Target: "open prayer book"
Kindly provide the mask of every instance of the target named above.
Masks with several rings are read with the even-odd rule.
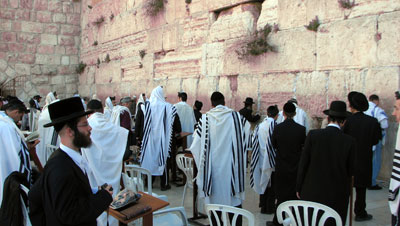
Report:
[[[131,204],[137,203],[137,202],[141,197],[143,195],[136,193],[136,195],[133,191],[126,189],[125,189],[121,191],[115,196],[113,201],[110,206],[113,209],[121,209],[121,208],[129,206]]]
[[[25,137],[25,141],[28,142],[32,142],[38,139],[39,139],[39,132],[37,131],[32,132],[24,131],[23,130],[23,134],[28,136]]]

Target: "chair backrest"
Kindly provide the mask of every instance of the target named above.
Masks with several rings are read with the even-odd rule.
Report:
[[[193,158],[187,157],[183,154],[178,154],[176,157],[176,162],[179,169],[183,171],[187,179],[188,186],[193,187]]]
[[[233,214],[232,222],[230,222],[230,226],[236,226],[237,217],[242,216],[247,219],[248,223],[248,226],[255,226],[255,219],[254,215],[250,212],[244,209],[234,207],[230,206],[215,204],[207,204],[206,207],[207,216],[208,216],[211,226],[215,226],[212,223],[211,216],[213,215],[216,220],[217,224],[217,226],[222,226],[220,225],[226,226],[229,225],[229,218],[228,214]],[[222,224],[221,224],[220,219],[218,216],[217,212],[221,212]]]
[[[279,223],[283,223],[284,225],[303,226],[301,225],[308,226],[317,226],[315,225],[323,226],[328,218],[333,218],[336,222],[336,226],[342,226],[342,221],[339,214],[331,208],[322,204],[308,201],[296,200],[291,201],[287,201],[279,205],[277,209],[277,218]],[[286,219],[283,219],[282,214],[285,213]],[[304,225],[302,223],[304,219]],[[311,219],[311,222],[308,220]]]
[[[130,164],[126,164],[125,167],[125,173],[122,173],[123,180],[125,188],[128,188],[135,192],[141,191],[146,193],[145,188],[145,182],[147,179],[147,193],[152,196],[152,176],[150,171],[139,166]]]
[[[23,216],[24,218],[24,225],[27,226],[32,226],[29,216],[29,214],[28,209],[22,196],[20,196],[21,203]],[[23,192],[25,192],[26,196],[28,196],[29,190],[28,188],[21,184],[20,187]]]
[[[60,147],[51,144],[47,144],[46,147],[46,154],[45,152],[46,156],[45,155],[46,163],[47,161],[50,157],[54,151],[55,151]]]

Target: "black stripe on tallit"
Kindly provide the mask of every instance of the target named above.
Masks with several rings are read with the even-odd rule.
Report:
[[[141,163],[143,162],[145,154],[146,154],[146,149],[149,139],[149,135],[151,131],[151,115],[150,102],[145,102],[145,113],[146,111],[145,117],[144,128],[144,132],[141,149],[140,148]]]

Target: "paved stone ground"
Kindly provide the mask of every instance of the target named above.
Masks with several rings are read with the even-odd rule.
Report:
[[[373,191],[367,190],[367,212],[373,215],[373,220],[366,222],[355,222],[353,219],[353,226],[389,226],[391,222],[390,212],[387,200],[388,192],[387,183],[381,183],[381,185],[386,186],[381,190],[377,191]],[[246,199],[243,205],[244,209],[248,210],[254,214],[256,219],[256,226],[262,226],[266,225],[266,221],[271,221],[274,215],[261,214],[258,205],[259,201],[259,197],[250,186],[247,179],[246,194]],[[159,188],[159,181],[155,181],[153,185],[153,191],[158,194],[163,194],[168,196],[171,207],[180,206],[182,198],[183,191],[183,187],[177,187],[174,185],[172,185],[172,189],[165,191],[161,191]],[[185,207],[188,217],[192,217],[192,189],[187,189],[187,192],[185,202]],[[203,219],[205,220],[201,220],[202,223],[208,223],[208,219]],[[348,225],[348,219],[346,225]]]

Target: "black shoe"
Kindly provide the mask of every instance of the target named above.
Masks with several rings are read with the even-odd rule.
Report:
[[[383,188],[378,185],[375,185],[373,186],[368,187],[368,190],[380,190]]]
[[[371,220],[373,217],[372,215],[368,214],[361,216],[355,216],[355,221],[359,222]]]
[[[161,187],[161,191],[165,191],[171,189],[171,187],[168,183],[168,185],[164,186]]]
[[[266,226],[279,226],[276,224],[272,221],[267,221],[266,224]]]

